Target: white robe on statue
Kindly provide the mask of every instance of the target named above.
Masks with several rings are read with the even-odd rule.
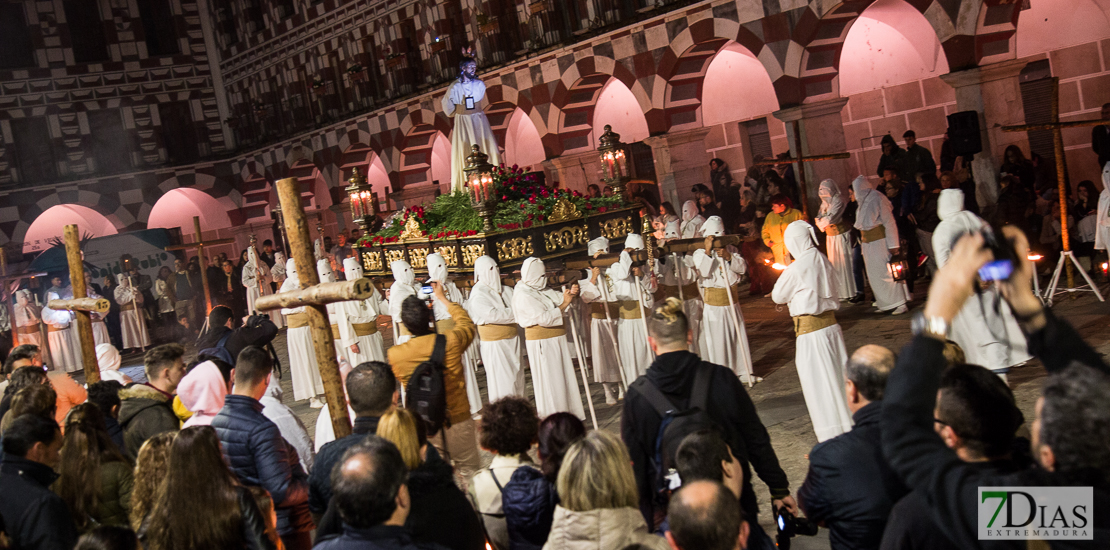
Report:
[[[949,338],[963,349],[967,363],[982,366],[1002,375],[1012,366],[1028,361],[1031,357],[1027,351],[1027,342],[1008,305],[995,288],[989,288],[970,296],[951,323]],[[937,208],[940,221],[933,234],[933,245],[938,267],[943,267],[949,258],[953,243],[964,233],[981,230],[987,223],[972,213],[963,210],[964,194],[958,189],[945,189],[939,195]]]
[[[259,260],[255,251],[254,247],[248,247],[248,260],[242,269],[241,282],[246,291],[247,315],[255,313],[255,303],[259,297],[271,294],[270,284],[271,278],[270,271],[265,263]]]
[[[454,283],[448,279],[447,267],[444,258],[438,252],[427,255],[427,264],[429,271],[429,279],[440,283],[444,289],[444,293],[449,301],[464,306],[464,300],[462,294]],[[476,368],[477,360],[474,356],[476,352],[472,346],[464,350],[461,359],[464,369],[464,376],[467,388],[467,393],[471,414],[476,414],[482,409],[482,402],[476,374]],[[452,330],[455,324],[447,307],[438,300],[434,300],[433,305],[437,333],[446,334]]]
[[[748,266],[735,248],[729,245],[728,250],[731,254],[731,260],[726,262],[716,251],[708,255],[703,248],[693,252],[692,261],[706,297],[703,311],[701,353],[704,360],[730,368],[744,383],[754,383],[751,354],[742,311],[735,288]],[[723,236],[723,223],[718,216],[711,216],[702,227],[705,235]],[[730,308],[735,312],[736,322],[731,314],[727,291],[732,288],[733,304]]]
[[[871,230],[882,225],[885,230],[885,238],[861,243],[867,277],[873,292],[878,310],[884,313],[906,305],[908,295],[904,281],[895,282],[888,266],[891,255],[889,250],[899,248],[899,236],[891,204],[886,196],[876,190],[876,185],[863,176],[859,176],[852,184],[858,205],[855,226],[861,232]]]
[[[443,111],[446,115],[454,118],[454,128],[452,133],[451,186],[452,191],[465,190],[466,184],[463,168],[466,164],[466,157],[472,153],[472,146],[477,145],[483,154],[489,155],[488,162],[496,167],[501,161],[497,142],[486,116],[480,105],[486,93],[486,85],[481,80],[459,77],[449,88],[441,100]]]
[[[847,205],[835,181],[827,179],[820,183],[819,192],[821,207],[815,221],[818,230],[826,233],[826,247],[828,259],[834,270],[838,284],[838,296],[840,300],[848,300],[857,294],[853,272],[852,255],[852,248],[850,240],[850,226],[843,222],[843,215]]]
[[[796,337],[796,365],[805,401],[818,442],[822,442],[850,430],[852,426],[852,415],[847,406],[845,391],[845,370],[848,357],[841,328],[838,323]],[[784,244],[795,261],[781,273],[770,296],[776,304],[788,304],[791,317],[810,316],[838,310],[839,306],[837,295],[839,284],[837,270],[816,247],[815,235],[806,221],[795,221],[788,225],[784,233]]]
[[[383,336],[378,332],[377,320],[381,312],[381,296],[375,286],[371,297],[364,300],[340,302],[341,311],[339,328],[342,344],[346,350],[350,364],[355,366],[368,361],[386,361]],[[362,267],[356,258],[346,258],[343,263],[346,280],[353,281],[363,277]],[[358,352],[354,352],[350,347],[357,344]]]
[[[478,327],[478,332],[485,332],[485,337],[480,340],[480,351],[486,375],[488,401],[492,402],[506,396],[526,397],[526,380],[521,361],[521,339],[512,308],[512,303],[501,284],[500,272],[495,261],[490,256],[480,256],[474,264],[475,281],[468,302],[471,319]]]
[[[401,319],[402,302],[409,296],[416,296],[419,290],[415,285],[415,275],[410,265],[405,260],[396,260],[391,263],[391,268],[394,280],[390,288],[389,303],[389,309],[394,329],[394,345],[400,345],[412,338],[404,326]]]
[[[317,363],[310,327],[305,323],[302,327],[289,328],[286,335],[290,369],[295,401],[303,401],[323,394],[324,390]],[[300,286],[294,261],[291,257],[286,264],[287,277],[279,292],[299,290]],[[291,325],[299,318],[303,318],[305,308],[301,306],[296,308],[283,308],[282,313],[287,316],[287,320]]]
[[[617,322],[618,349],[625,372],[625,378],[631,382],[645,373],[654,360],[648,345],[643,315],[653,307],[654,286],[648,274],[637,277],[632,273],[632,260],[627,250],[621,252],[620,260],[609,268],[607,277],[612,281],[613,288],[612,299],[620,304],[621,313]],[[626,239],[626,248],[643,249],[642,237],[631,233]]]
[[[1108,162],[1102,173],[1103,189],[1100,194],[1097,210],[1094,248],[1098,250],[1107,250],[1110,246],[1110,162]]]
[[[81,351],[74,343],[70,333],[74,330],[74,314],[68,310],[54,310],[44,306],[41,311],[41,318],[47,326],[49,347],[54,369],[66,372],[74,372],[82,369]],[[47,292],[46,302],[56,299],[64,299],[58,292]]]
[[[114,292],[116,301],[120,306],[120,323],[122,335],[122,343],[124,349],[142,348],[150,345],[149,337],[145,323],[140,317],[142,313],[142,295],[138,290],[131,287],[129,278],[120,273],[118,277],[119,283]]]
[[[582,419],[586,418],[567,341],[564,334],[557,334],[546,338],[526,340],[538,416],[542,418],[558,412],[569,412]],[[539,258],[529,257],[523,264],[520,284],[515,287],[512,304],[516,323],[525,328],[532,327],[563,329],[564,325],[563,315],[558,306],[562,303],[562,294],[546,288],[545,266]]]

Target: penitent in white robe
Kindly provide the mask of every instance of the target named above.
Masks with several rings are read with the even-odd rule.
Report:
[[[16,303],[14,306],[14,326],[16,330],[19,345],[28,344],[42,346],[42,340],[38,322],[41,313],[36,313],[37,307],[29,303],[26,307]]]
[[[862,251],[868,280],[875,297],[876,305],[879,311],[890,311],[906,304],[908,295],[904,281],[895,282],[888,266],[891,255],[889,250],[899,248],[899,235],[891,205],[887,197],[874,189],[874,185],[863,176],[859,176],[853,183],[858,205],[855,227],[863,231],[870,230],[881,225],[885,228],[885,238],[867,243],[861,243]]]
[[[74,345],[74,339],[71,333],[75,333],[73,313],[67,310],[54,310],[44,306],[41,311],[42,319],[47,326],[49,347],[54,369],[66,372],[74,372],[82,369],[81,352],[79,345]],[[57,292],[48,292],[46,300],[62,299]]]
[[[377,331],[377,320],[381,309],[381,296],[375,287],[371,298],[359,301],[348,301],[340,303],[341,313],[339,317],[339,331],[342,345],[346,351],[350,365],[355,366],[368,361],[386,361],[383,336]],[[354,324],[371,324],[374,328],[374,333],[360,337],[355,330]],[[355,353],[350,349],[353,344],[358,344],[359,352]]]
[[[252,247],[249,251],[249,259],[242,269],[241,282],[246,290],[247,316],[256,312],[255,306],[255,302],[262,296],[268,295],[272,293],[270,288],[271,276],[270,272],[266,264],[256,258]]]
[[[407,271],[399,275],[397,269],[394,269],[395,282],[391,285],[388,303],[394,329],[394,345],[400,345],[411,339],[411,334],[408,334],[402,322],[401,316],[402,304],[407,297],[417,295],[418,290],[414,285],[414,280],[412,270],[406,266]]]
[[[125,283],[117,286],[114,293],[117,302],[120,306],[120,322],[123,349],[142,348],[150,345],[149,335],[144,322],[140,317],[142,310],[137,298],[142,294]]]
[[[713,305],[706,302],[703,307],[701,339],[699,343],[703,358],[707,361],[727,367],[737,374],[743,382],[749,383],[753,374],[752,360],[741,307],[737,301],[732,307],[739,323],[738,327],[727,305]],[[726,262],[715,253],[711,255],[700,249],[695,251],[692,256],[692,262],[699,276],[700,286],[704,289],[714,288],[727,289],[737,284],[748,267],[736,248],[729,246],[732,257],[731,262]],[[724,274],[720,267],[724,264]]]
[[[525,375],[521,362],[521,339],[518,333],[512,337],[496,340],[482,339],[479,345],[486,376],[488,399],[491,403],[505,396],[525,397],[526,387]],[[511,303],[503,291],[499,291],[481,280],[472,287],[468,303],[471,318],[481,331],[483,325],[516,325]]]
[[[829,233],[830,228],[836,233],[837,225],[843,223],[843,216],[846,206],[838,185],[830,178],[821,182],[819,192],[821,200],[821,208],[814,222],[819,230],[826,233],[826,247],[828,259],[832,266],[838,282],[838,296],[840,300],[847,300],[854,297],[857,293],[853,272],[852,255],[852,249],[850,241],[850,228],[844,227],[845,231],[834,235]]]
[[[610,318],[606,318],[603,311],[596,317],[591,316],[589,328],[594,376],[594,381],[600,383],[624,383],[618,356],[617,336],[619,315],[610,314]],[[588,279],[579,280],[580,296],[586,311],[593,311],[596,303],[599,306],[613,302],[611,284],[606,273],[602,273],[596,285]],[[630,384],[635,378],[627,380]],[[605,285],[605,290],[600,286]]]
[[[452,133],[451,184],[452,191],[465,190],[466,184],[463,169],[466,165],[466,157],[472,153],[472,146],[477,144],[481,152],[489,156],[488,162],[496,167],[501,162],[498,145],[487,118],[480,105],[486,93],[486,85],[480,80],[460,77],[448,89],[441,101],[444,113],[454,118],[454,128]]]
[[[627,252],[622,252],[619,261],[611,266],[608,271],[608,276],[613,282],[612,300],[623,303],[622,310],[631,309],[633,316],[637,311],[641,316],[634,318],[624,318],[624,314],[617,322],[617,335],[619,351],[627,380],[632,381],[644,374],[653,361],[651,350],[648,344],[643,315],[652,308],[654,289],[647,275],[637,278],[632,273],[632,260]]]
[[[839,323],[797,336],[795,362],[806,404],[817,439],[821,442],[846,432],[852,428],[852,416],[847,406],[845,391],[845,370],[848,357]],[[788,226],[784,235],[785,245],[795,261],[782,272],[771,293],[774,303],[788,304],[790,316],[815,315],[839,309],[837,272],[827,258],[820,253],[810,236],[810,229],[805,221],[795,221]]]
[[[312,398],[323,394],[324,390],[316,359],[310,326],[306,326],[288,329],[286,339],[295,400],[300,401]],[[281,288],[281,292],[291,291],[299,288],[299,282],[293,278],[288,278]],[[283,308],[281,313],[287,316],[297,314],[303,314],[305,307]]]
[[[104,318],[104,315],[94,312],[90,312],[90,319],[92,327],[92,331],[94,340],[94,346],[106,343],[110,343],[110,338]],[[88,297],[98,299],[102,297],[90,288],[86,290]]]
[[[584,420],[585,414],[566,337],[559,336],[537,340],[526,340],[538,416],[542,418],[558,412],[569,412]],[[557,306],[563,300],[559,293],[549,290],[537,290],[525,284],[520,284],[514,289],[513,304],[514,317],[520,326],[563,327],[564,321],[562,313]]]

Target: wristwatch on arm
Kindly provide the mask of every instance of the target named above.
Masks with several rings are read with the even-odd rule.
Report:
[[[911,331],[914,336],[924,335],[944,342],[948,340],[949,322],[940,316],[926,317],[923,311],[918,310],[911,318]]]

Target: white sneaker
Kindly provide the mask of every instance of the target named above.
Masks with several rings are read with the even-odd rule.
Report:
[[[895,309],[891,312],[891,315],[899,315],[907,313],[908,309],[906,305],[902,305]]]
[[[309,406],[314,409],[319,409],[324,407],[324,403],[315,397],[311,397]]]
[[[605,394],[605,401],[606,405],[614,405],[617,403],[617,399],[615,397],[612,392],[606,391]]]

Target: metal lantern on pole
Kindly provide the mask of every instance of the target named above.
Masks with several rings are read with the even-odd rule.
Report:
[[[370,232],[378,212],[378,202],[375,194],[365,178],[356,167],[352,170],[350,179],[348,181],[349,185],[345,190],[350,199],[350,206],[353,219],[359,226],[363,232]]]
[[[493,173],[494,166],[488,162],[489,155],[482,153],[478,145],[473,145],[472,152],[466,159],[466,164],[463,171],[471,202],[483,220],[483,232],[489,232],[493,230],[490,217],[494,190]]]
[[[611,125],[605,125],[604,132],[599,139],[598,153],[600,158],[602,181],[612,189],[614,195],[623,196],[625,184],[629,174],[624,146],[620,141],[620,135],[612,131]]]

